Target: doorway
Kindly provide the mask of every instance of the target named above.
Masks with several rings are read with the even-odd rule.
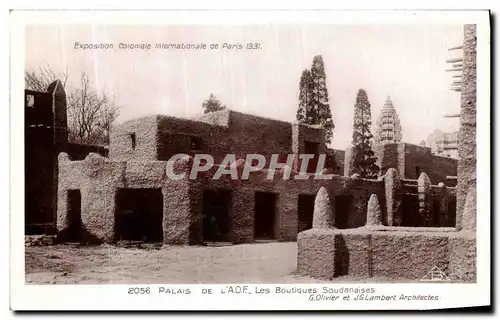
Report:
[[[339,195],[335,197],[335,227],[340,229],[344,229],[348,228],[348,219],[351,211],[353,199],[353,195]]]
[[[315,195],[300,194],[298,198],[298,233],[312,228],[312,226],[314,207]]]
[[[115,240],[127,240],[151,242],[163,242],[163,197],[161,189],[119,189],[116,198],[115,227]]]
[[[448,208],[447,220],[448,218],[447,225],[445,226],[452,227],[456,227],[456,209],[457,205],[456,196],[450,196],[450,198],[448,200]]]
[[[418,194],[404,194],[402,198],[402,226],[409,227],[416,227],[421,226],[421,222],[419,218],[419,203]]]
[[[232,195],[230,190],[217,189],[215,190],[205,190],[203,193],[203,240],[213,242],[227,242],[231,241],[231,227],[230,214],[229,214],[232,201]]]
[[[68,223],[68,232],[67,241],[76,241],[80,240],[83,230],[82,226],[81,213],[81,194],[80,190],[68,190],[67,199],[67,203],[68,207],[67,209],[68,217],[67,215]]]
[[[254,238],[257,240],[261,240],[276,239],[276,234],[275,230],[276,228],[276,205],[277,195],[273,193],[265,192],[256,192],[255,195],[254,223]]]

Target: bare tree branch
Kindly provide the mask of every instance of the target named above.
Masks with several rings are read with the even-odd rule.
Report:
[[[107,92],[99,92],[93,88],[89,76],[84,72],[81,73],[78,85],[74,88],[67,88],[68,71],[58,75],[49,67],[38,70],[29,70],[25,72],[25,84],[27,89],[45,92],[50,84],[57,79],[60,79],[67,93],[67,106],[68,132],[69,140],[72,142],[88,144],[105,145],[109,144],[109,133],[112,125],[119,116],[119,108],[115,103],[115,96],[111,100]]]

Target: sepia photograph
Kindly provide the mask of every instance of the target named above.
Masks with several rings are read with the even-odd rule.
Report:
[[[24,108],[24,164],[18,163],[24,173],[24,196],[23,238],[24,286],[40,288],[63,285],[127,285],[128,295],[169,294],[188,297],[194,293],[193,285],[224,285],[213,289],[218,294],[302,295],[311,303],[318,300],[381,301],[441,300],[440,295],[406,292],[402,285],[392,294],[384,294],[371,284],[430,284],[438,286],[479,283],[477,225],[489,225],[489,211],[478,215],[479,189],[489,194],[489,184],[477,185],[478,158],[489,159],[489,154],[478,154],[478,130],[485,130],[489,142],[489,99],[479,102],[477,84],[489,88],[489,76],[478,81],[477,65],[487,62],[478,60],[478,24],[465,19],[444,23],[331,23],[150,23],[60,22],[30,23],[23,26]],[[488,113],[486,127],[477,125],[480,109]],[[483,11],[484,22],[488,25],[488,13]],[[199,292],[212,292],[209,286]]]

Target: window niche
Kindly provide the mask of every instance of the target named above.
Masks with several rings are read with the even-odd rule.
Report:
[[[190,149],[194,151],[200,151],[202,148],[202,139],[199,137],[195,136],[191,136],[190,139]]]
[[[130,143],[132,150],[135,150],[136,146],[136,133],[129,133]]]

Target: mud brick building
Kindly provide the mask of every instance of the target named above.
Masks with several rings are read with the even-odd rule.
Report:
[[[431,148],[407,143],[387,143],[372,146],[372,148],[377,158],[377,164],[381,170],[381,175],[385,174],[389,168],[395,168],[403,179],[418,179],[421,173],[425,172],[433,182],[442,182],[448,186],[456,186],[456,181],[458,160],[449,157],[432,154]],[[352,150],[349,147],[345,152],[344,175],[348,176],[352,175],[349,159]]]
[[[418,180],[401,179],[396,169],[376,180],[336,175],[330,180],[316,180],[312,174],[305,180],[294,180],[294,171],[289,179],[283,179],[283,171],[277,172],[272,180],[267,179],[268,169],[250,173],[249,180],[231,179],[227,174],[217,180],[211,179],[219,166],[214,166],[210,171],[199,174],[197,179],[189,179],[193,156],[197,153],[212,154],[217,164],[228,154],[235,154],[237,160],[233,165],[241,167],[247,154],[258,153],[269,159],[272,154],[332,154],[324,145],[324,130],[318,127],[273,120],[223,109],[191,120],[165,116],[154,116],[131,120],[115,127],[112,131],[108,158],[92,153],[82,160],[73,160],[67,153],[60,153],[59,160],[58,217],[57,224],[61,237],[87,237],[108,242],[123,240],[159,241],[172,244],[201,244],[205,239],[236,243],[249,242],[261,239],[295,240],[298,232],[312,228],[315,195],[322,186],[326,188],[334,201],[335,223],[339,228],[355,228],[366,224],[366,206],[371,194],[377,194],[381,200],[397,198],[396,204],[391,203],[389,211],[383,209],[384,219],[390,219],[391,225],[428,226],[451,225],[454,221],[454,205],[455,189],[441,185],[431,185],[429,178],[425,180],[425,191],[420,192]],[[178,180],[169,179],[166,174],[167,162],[175,154],[189,155],[174,162],[175,174],[186,172],[186,177]],[[418,197],[425,193],[426,203],[430,205],[420,213]],[[326,168],[334,172],[338,165],[330,159],[326,163]],[[217,222],[216,234],[209,232],[211,220]]]
[[[75,159],[82,159],[90,152],[95,152],[106,155],[108,151],[103,147],[68,143],[68,139],[66,95],[60,81],[56,81],[48,86],[47,92],[41,92],[29,90],[25,90],[25,233],[43,233],[55,228],[57,200],[58,172],[57,157],[60,152],[67,152]]]
[[[398,218],[404,220],[416,212],[403,207],[402,214],[397,214],[399,205],[412,192],[400,191],[412,183],[398,178],[398,171],[391,167],[384,176],[385,196],[374,192],[366,204],[366,217],[364,226],[339,229],[335,224],[336,217],[344,213],[335,210],[335,199],[328,188],[321,188],[315,197],[313,228],[299,233],[297,264],[299,274],[328,279],[341,276],[350,276],[368,278],[427,280],[433,272],[438,272],[442,281],[476,282],[476,25],[464,25],[464,31],[460,124],[458,146],[458,183],[456,188],[447,187],[441,183],[436,186],[432,186],[428,175],[421,173],[416,186],[417,194],[416,211],[425,223],[418,228],[407,227],[407,223],[398,224]],[[456,204],[448,204],[448,218],[453,205],[456,211],[455,222],[451,227],[440,223],[437,228],[431,225],[433,207],[446,211],[447,195],[456,194]]]

